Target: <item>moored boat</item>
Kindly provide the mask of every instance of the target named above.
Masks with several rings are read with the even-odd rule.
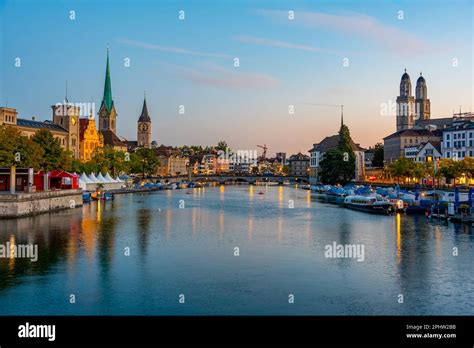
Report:
[[[377,195],[366,196],[358,195],[353,195],[345,197],[343,205],[350,209],[362,211],[375,214],[383,214],[387,215],[394,212],[394,208],[393,204],[389,201]]]

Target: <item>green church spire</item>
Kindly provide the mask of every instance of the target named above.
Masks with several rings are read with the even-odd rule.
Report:
[[[106,108],[108,112],[110,112],[112,108],[113,102],[112,95],[111,82],[110,78],[109,57],[109,50],[107,47],[107,55],[106,72],[104,90],[103,100],[102,102]]]

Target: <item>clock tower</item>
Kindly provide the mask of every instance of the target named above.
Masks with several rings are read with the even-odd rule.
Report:
[[[80,107],[68,102],[67,97],[64,102],[56,104],[52,106],[53,114],[53,123],[62,127],[67,131],[68,135],[61,145],[68,151],[71,151],[75,159],[78,159],[80,154],[79,139],[80,128],[79,127],[79,119],[81,111]]]
[[[144,147],[151,148],[151,120],[148,113],[146,101],[145,97],[144,100],[141,114],[138,120],[137,129],[137,143],[139,147]]]

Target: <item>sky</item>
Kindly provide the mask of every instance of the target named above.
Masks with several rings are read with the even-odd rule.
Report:
[[[118,113],[117,134],[129,140],[136,139],[136,123],[141,111],[145,91],[152,124],[152,138],[160,144],[173,145],[191,144],[212,145],[223,139],[235,150],[253,150],[258,145],[268,145],[268,154],[305,152],[325,137],[337,133],[340,123],[340,105],[344,104],[344,121],[349,127],[353,140],[365,147],[372,146],[395,131],[395,116],[383,112],[396,102],[401,76],[406,68],[411,77],[413,92],[420,71],[426,79],[433,118],[451,116],[454,111],[469,111],[473,105],[473,30],[474,1],[468,0],[371,0],[283,1],[213,0],[189,1],[99,0],[0,0],[0,105],[16,108],[21,118],[52,119],[51,105],[64,100],[67,80],[68,100],[74,103],[95,103],[97,112],[102,98],[105,73],[106,51],[109,46],[113,99]]]

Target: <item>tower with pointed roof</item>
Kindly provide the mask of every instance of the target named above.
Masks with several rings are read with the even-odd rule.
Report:
[[[417,120],[430,120],[430,101],[427,96],[427,86],[426,81],[421,72],[420,71],[420,76],[417,81],[415,92],[416,116]]]
[[[151,119],[148,113],[147,105],[146,100],[146,96],[144,96],[142,111],[140,116],[138,120],[137,129],[137,142],[138,146],[150,148],[151,146]]]
[[[408,129],[412,128],[415,124],[415,99],[412,94],[412,87],[410,77],[407,73],[405,68],[405,71],[401,78],[400,87],[400,95],[398,96],[396,101],[397,105],[397,116],[396,114],[397,131]]]
[[[116,134],[116,122],[117,114],[115,109],[114,102],[112,96],[111,79],[110,75],[109,58],[109,51],[107,48],[107,56],[106,69],[104,89],[103,97],[99,111],[99,129],[101,132],[110,131]]]

